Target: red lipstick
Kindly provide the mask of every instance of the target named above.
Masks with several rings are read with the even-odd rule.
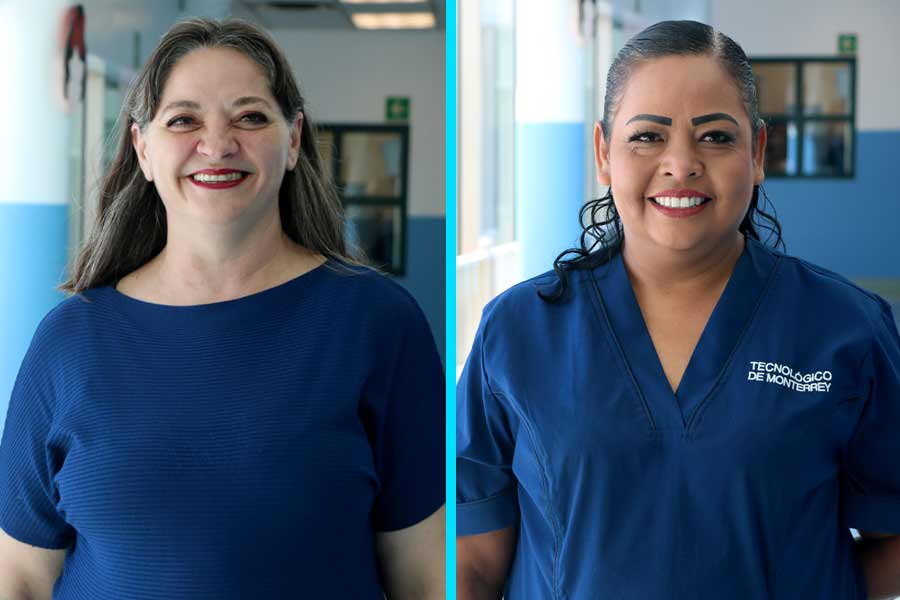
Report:
[[[666,216],[674,218],[684,218],[696,215],[703,211],[711,201],[711,197],[703,192],[692,189],[667,189],[648,197],[654,207]],[[674,207],[664,206],[655,199],[662,197],[669,198],[683,198],[687,197],[700,198],[704,199],[699,205],[688,207]]]
[[[651,201],[652,205],[658,210],[667,216],[675,218],[684,218],[693,216],[703,211],[710,202],[708,201],[694,207],[686,208],[672,208],[663,206],[655,202]]]
[[[249,177],[249,173],[234,169],[204,169],[195,172],[188,177],[191,182],[199,187],[211,189],[222,189],[235,187],[239,185]],[[241,173],[240,178],[226,181],[199,181],[193,177],[197,174],[216,175],[228,175],[226,174]]]

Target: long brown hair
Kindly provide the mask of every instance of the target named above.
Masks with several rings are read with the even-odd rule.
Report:
[[[353,263],[345,240],[343,210],[332,182],[326,173],[317,147],[315,129],[305,112],[305,103],[285,56],[268,34],[252,23],[239,19],[217,20],[194,18],[177,23],[163,37],[129,90],[120,113],[114,138],[117,142],[116,153],[100,184],[97,217],[91,234],[76,258],[70,279],[59,286],[59,290],[76,294],[87,289],[112,284],[149,261],[165,247],[167,235],[166,211],[154,184],[144,179],[131,139],[130,127],[135,122],[143,131],[156,114],[167,78],[178,61],[192,51],[201,48],[225,48],[237,50],[260,65],[284,117],[290,124],[303,111],[300,152],[295,168],[285,173],[279,193],[279,211],[283,230],[288,237],[310,251]]]

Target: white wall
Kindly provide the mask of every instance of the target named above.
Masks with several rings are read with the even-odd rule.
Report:
[[[705,22],[709,9],[710,0],[608,0],[612,6],[615,14],[620,15],[631,12],[635,13],[639,7],[639,15],[647,18],[654,22],[664,20],[693,20]]]
[[[897,64],[900,53],[900,37],[896,34],[900,21],[900,3],[895,0],[867,0],[860,2],[849,2],[845,0],[754,0],[711,0],[710,25],[733,38],[750,56],[775,55],[837,55],[838,34],[855,33],[858,37],[857,60],[857,127],[859,131],[872,130],[900,129],[900,69]]]
[[[140,34],[139,61],[142,65],[164,33],[179,18],[185,16],[178,12],[176,2],[130,2],[126,0],[86,0],[82,2],[85,12],[87,49],[90,54],[101,57],[104,61],[135,70],[135,60],[134,37],[136,31]]]
[[[308,104],[310,115],[314,122],[351,122],[384,123],[386,96],[409,96],[411,105],[409,172],[409,216],[445,216],[445,82],[444,53],[445,37],[443,32],[385,32],[272,30],[272,34],[287,54]]]
[[[384,123],[385,97],[390,96],[407,96],[411,98],[409,216],[444,216],[445,108],[444,32],[367,32],[343,30],[275,30],[269,31],[287,54],[308,103],[313,121]],[[134,31],[141,33],[140,62],[144,61],[167,29],[179,19],[195,15],[226,17],[225,4],[220,0],[188,0],[185,13],[178,13],[176,1],[138,3],[127,0],[88,0],[84,3],[86,12],[88,52],[125,67],[133,67]]]

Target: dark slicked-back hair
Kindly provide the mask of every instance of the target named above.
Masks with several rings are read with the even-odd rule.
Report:
[[[285,173],[279,192],[279,210],[282,228],[287,236],[310,251],[349,262],[354,262],[347,249],[341,203],[319,155],[313,123],[305,112],[305,103],[285,55],[268,34],[252,23],[238,19],[217,20],[194,18],[177,23],[165,34],[129,89],[118,119],[115,136],[117,146],[114,157],[100,184],[98,210],[92,233],[77,256],[70,279],[60,286],[61,290],[72,293],[113,283],[146,263],[164,248],[167,236],[166,210],[153,183],[144,179],[131,139],[131,125],[136,123],[143,132],[157,112],[167,79],[178,61],[193,51],[202,48],[224,48],[238,51],[259,65],[286,121],[290,124],[303,112],[300,152],[296,166]]]
[[[708,56],[717,60],[731,78],[739,91],[751,124],[753,152],[757,151],[758,135],[764,123],[759,116],[756,80],[750,63],[743,50],[733,39],[705,24],[694,21],[682,20],[656,23],[632,37],[617,54],[608,71],[603,115],[600,124],[605,139],[611,139],[612,125],[629,79],[636,68],[650,60],[670,56]],[[585,203],[580,212],[581,233],[579,246],[565,250],[555,259],[553,267],[559,283],[550,290],[543,289],[539,294],[546,300],[557,301],[565,295],[568,287],[568,270],[594,267],[606,262],[619,251],[624,240],[624,233],[610,188],[605,196]],[[773,208],[768,212],[759,206],[760,185],[755,185],[748,210],[738,229],[748,237],[760,240],[759,231],[768,231],[766,242],[776,247],[783,247],[781,228]]]

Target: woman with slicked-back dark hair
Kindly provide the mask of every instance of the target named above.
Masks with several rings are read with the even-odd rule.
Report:
[[[859,600],[900,596],[900,435],[900,339],[888,304],[836,274],[785,254],[775,210],[760,202],[767,130],[758,113],[756,84],[750,63],[738,43],[707,25],[692,21],[665,21],[645,29],[626,43],[609,68],[603,117],[593,128],[598,180],[610,190],[582,208],[580,245],[561,253],[550,271],[511,288],[488,304],[457,388],[457,581],[459,598],[623,599]]]
[[[0,599],[60,600],[311,598],[443,598],[444,407],[442,369],[430,329],[418,305],[401,287],[356,261],[346,246],[341,205],[319,157],[314,128],[287,59],[266,32],[245,20],[192,19],[175,24],[164,36],[130,89],[120,115],[115,158],[102,179],[97,220],[62,289],[73,294],[50,312],[39,326],[16,379],[0,450]]]

